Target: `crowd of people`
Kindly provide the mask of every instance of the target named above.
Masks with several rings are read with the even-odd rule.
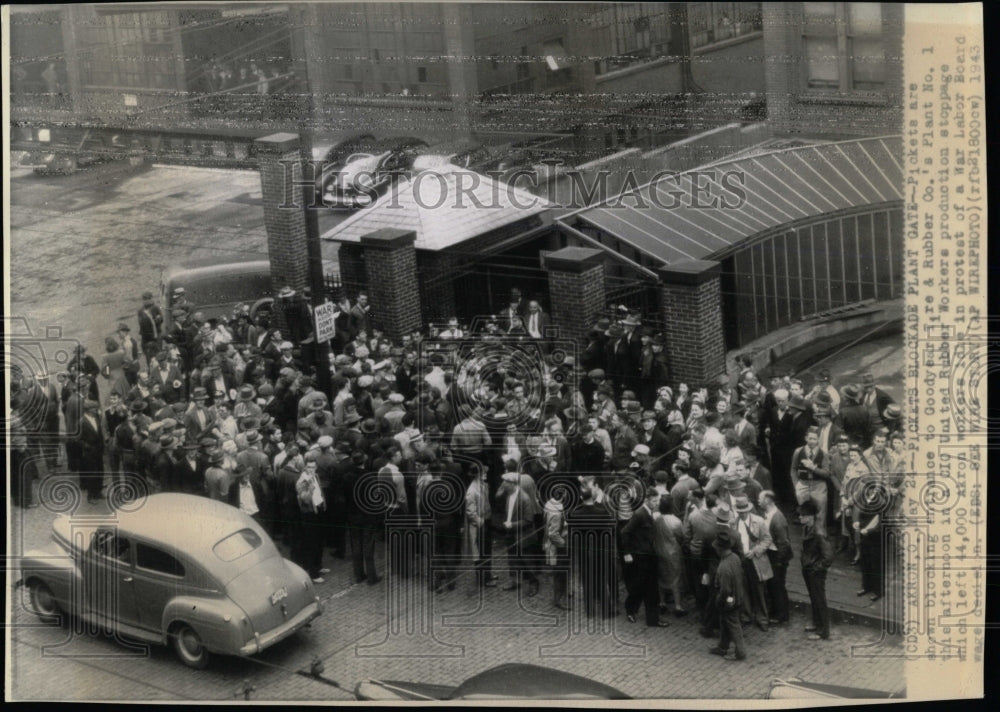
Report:
[[[885,527],[896,526],[901,515],[905,467],[902,411],[870,374],[835,388],[828,369],[817,369],[810,383],[782,373],[761,384],[749,356],[713,385],[677,383],[669,372],[663,337],[642,325],[641,315],[623,311],[594,325],[578,358],[547,346],[537,334],[541,308],[515,291],[502,315],[467,333],[456,324],[391,340],[381,332],[366,295],[338,304],[327,375],[318,373],[308,297],[284,288],[272,314],[252,317],[244,304],[228,315],[209,319],[179,291],[172,295],[169,321],[147,292],[138,311],[139,334],[119,323],[99,361],[79,346],[64,373],[14,380],[13,497],[20,506],[34,506],[31,480],[64,467],[94,502],[119,485],[136,494],[177,491],[224,501],[255,519],[320,584],[335,559],[352,559],[354,581],[376,585],[386,576],[424,576],[438,594],[455,588],[463,569],[473,570],[473,585],[537,595],[549,577],[553,607],[582,605],[587,616],[620,616],[619,596],[628,621],[664,628],[671,617],[693,616],[705,637],[720,636],[711,653],[744,659],[744,625],[765,631],[790,619],[785,576],[797,556],[812,605],[811,640],[831,636],[825,592],[826,571],[840,551],[861,567],[860,595],[876,600],[885,593]],[[430,540],[417,550],[390,546],[381,572],[375,552],[389,533],[430,526]],[[800,550],[793,552],[793,527],[802,529]],[[506,582],[494,571],[505,560]]]

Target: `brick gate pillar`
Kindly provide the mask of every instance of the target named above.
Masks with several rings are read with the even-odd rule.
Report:
[[[264,217],[270,265],[272,290],[275,296],[283,286],[290,286],[300,294],[310,283],[309,260],[305,211],[301,204],[301,166],[298,134],[277,133],[255,140],[264,208]],[[274,309],[274,317],[283,334],[288,331],[281,309]]]
[[[718,376],[725,373],[725,345],[723,331],[720,278],[721,266],[718,261],[691,260],[659,269],[661,310],[665,326],[666,350],[674,382],[686,382],[693,387],[714,383]]]
[[[342,287],[345,296],[354,304],[359,292],[367,291],[367,276],[364,258],[364,249],[360,244],[352,243],[341,243],[338,247],[337,255]]]
[[[566,247],[547,254],[543,258],[543,266],[548,272],[550,306],[552,323],[560,328],[560,338],[574,339],[581,342],[585,339],[587,332],[602,315],[605,309],[604,257],[602,250],[579,247]]]
[[[416,232],[385,228],[361,237],[361,244],[364,254],[365,271],[374,324],[383,330],[390,338],[398,339],[422,326],[418,285],[415,243]]]

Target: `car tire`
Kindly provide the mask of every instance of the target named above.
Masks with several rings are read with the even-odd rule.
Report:
[[[197,632],[189,625],[181,623],[174,628],[171,635],[172,643],[176,654],[182,663],[192,668],[203,669],[209,664],[209,654]]]
[[[58,618],[61,611],[54,595],[48,585],[38,580],[33,580],[29,585],[29,594],[32,608],[34,613],[44,622],[53,622]]]

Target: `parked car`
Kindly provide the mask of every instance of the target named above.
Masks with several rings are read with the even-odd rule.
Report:
[[[271,310],[273,303],[270,262],[264,259],[233,260],[231,256],[215,260],[201,260],[196,263],[188,263],[169,270],[161,277],[161,294],[166,329],[170,327],[175,288],[184,287],[186,300],[192,304],[209,319],[231,316],[233,307],[242,303],[250,306],[250,315],[254,318]]]
[[[627,695],[612,687],[581,676],[550,668],[531,664],[507,663],[486,670],[469,678],[458,686],[449,686],[415,682],[364,680],[356,684],[354,693],[357,700],[372,701],[384,701],[457,700],[468,699],[489,700],[520,699],[543,700],[631,699]]]
[[[808,682],[797,678],[790,678],[786,680],[778,679],[772,680],[766,699],[795,699],[810,698],[855,699],[900,699],[905,697],[905,690],[898,690],[890,692],[823,683]]]
[[[206,668],[211,653],[249,657],[288,637],[320,615],[323,608],[309,576],[302,568],[283,558],[265,531],[251,518],[232,506],[199,496],[165,493],[138,499],[118,511],[114,523],[88,521],[61,515],[52,523],[53,541],[47,549],[30,552],[22,559],[20,584],[27,588],[33,610],[43,621],[57,621],[62,613],[76,616],[96,626],[107,627],[126,637],[150,643],[172,645],[181,662],[193,668]]]
[[[326,207],[339,210],[356,210],[370,206],[396,182],[410,170],[418,151],[427,146],[425,141],[412,137],[396,137],[377,139],[369,134],[359,134],[342,140],[329,149],[323,158],[320,174],[316,181],[317,202]]]
[[[436,169],[445,166],[452,166],[477,171],[481,170],[493,157],[493,151],[487,147],[477,142],[460,140],[453,142],[447,142],[430,146],[421,152],[414,160],[413,167],[415,171]]]

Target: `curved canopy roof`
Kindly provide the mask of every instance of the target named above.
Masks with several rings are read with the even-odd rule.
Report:
[[[718,256],[751,236],[788,223],[846,209],[903,199],[902,139],[899,135],[819,144],[736,157],[663,178],[601,204],[559,218],[567,224],[589,224],[668,265]]]

